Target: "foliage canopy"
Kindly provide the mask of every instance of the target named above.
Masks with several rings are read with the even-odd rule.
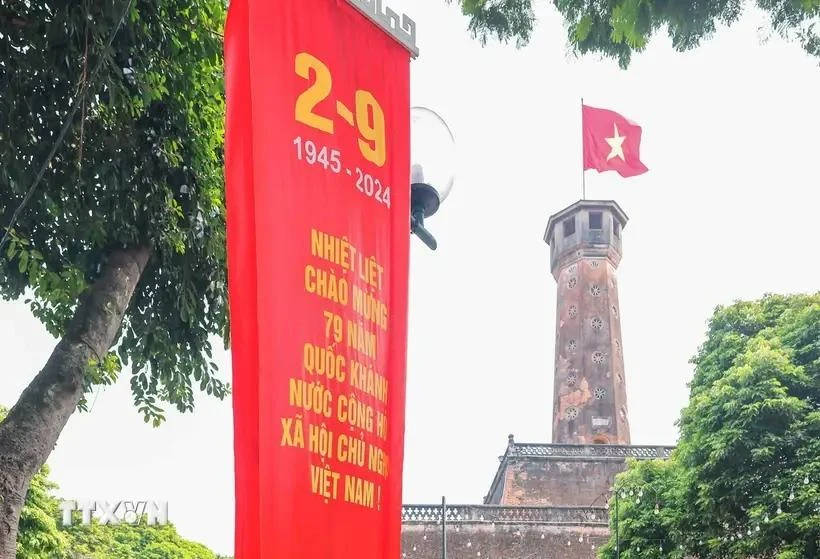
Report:
[[[666,30],[676,51],[684,51],[697,47],[705,40],[711,38],[721,25],[727,26],[736,22],[749,2],[730,0],[685,1],[677,0],[603,0],[591,2],[584,0],[552,0],[567,25],[569,43],[577,54],[595,53],[617,60],[622,68],[628,67],[634,53],[644,50],[652,36]],[[505,42],[514,38],[521,46],[529,40],[535,23],[533,0],[460,0],[463,12],[470,17],[470,31],[484,42],[493,36]],[[772,29],[784,37],[798,41],[808,54],[820,58],[820,0],[755,0],[754,4],[770,17]]]
[[[624,559],[651,539],[663,541],[670,553],[659,557],[751,557],[789,559],[820,556],[820,293],[812,295],[767,296],[758,301],[742,302],[717,309],[710,322],[707,339],[693,360],[696,370],[690,386],[691,398],[679,421],[681,436],[678,447],[666,464],[634,464],[619,478],[616,484],[657,488],[663,514],[652,519],[641,506],[628,505],[620,508],[621,548]],[[613,541],[602,550],[602,557],[612,557]]]
[[[31,309],[52,335],[61,336],[82,292],[98,277],[112,251],[135,245],[149,245],[153,252],[123,321],[116,352],[94,362],[86,377],[86,386],[113,382],[122,364],[131,364],[133,398],[146,420],[163,421],[163,400],[184,412],[193,408],[193,381],[210,394],[224,397],[227,387],[215,376],[216,366],[211,360],[211,335],[226,335],[225,224],[222,151],[224,107],[221,34],[225,11],[224,0],[108,0],[100,2],[63,0],[6,0],[0,8],[0,83],[4,83],[0,104],[0,235],[8,224],[50,150],[76,96],[82,101],[64,142],[48,166],[44,179],[10,232],[11,240],[0,256],[0,296],[11,300],[28,293]],[[98,75],[91,73],[100,62]]]
[[[21,515],[17,544],[17,559],[131,559],[136,556],[145,559],[220,559],[220,557],[201,544],[189,541],[180,537],[173,525],[147,526],[144,521],[136,525],[124,524],[101,526],[95,522],[88,526],[77,524],[65,528],[61,524],[61,512],[58,499],[53,495],[58,486],[49,479],[49,468],[45,464],[34,477],[29,487]],[[5,418],[7,410],[0,405],[0,423]]]
[[[181,538],[173,525],[153,526],[146,525],[144,519],[138,524],[99,525],[95,522],[90,525],[74,525],[66,529],[66,533],[70,538],[70,552],[65,559],[131,559],[135,557],[142,559],[221,559],[204,545]]]

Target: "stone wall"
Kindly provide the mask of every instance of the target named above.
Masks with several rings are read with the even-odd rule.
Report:
[[[615,475],[625,469],[627,459],[648,459],[667,458],[674,447],[611,445],[565,445],[516,443],[510,435],[507,452],[501,458],[498,470],[485,500],[485,504],[541,506],[603,507],[607,500],[607,494],[614,481]]]
[[[595,559],[597,549],[608,540],[610,530],[605,526],[581,526],[528,523],[501,523],[480,522],[447,525],[447,559]],[[442,559],[442,546],[441,523],[423,523],[404,523],[402,533],[402,559]]]
[[[446,505],[447,559],[550,559],[592,559],[596,557],[596,551],[608,538],[608,512],[602,508],[580,507],[512,507],[481,505]],[[402,559],[442,559],[442,505],[404,505],[402,512]]]
[[[615,475],[627,467],[624,459],[596,460],[568,459],[511,461],[507,467],[505,483],[501,505],[556,506],[594,506],[603,507],[608,499],[607,494],[614,481]]]

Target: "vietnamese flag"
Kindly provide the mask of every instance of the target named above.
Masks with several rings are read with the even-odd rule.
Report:
[[[640,144],[642,130],[640,126],[619,114],[613,111],[582,105],[583,166],[584,170],[594,169],[600,172],[615,171],[623,177],[631,177],[645,173],[649,169],[640,161]]]

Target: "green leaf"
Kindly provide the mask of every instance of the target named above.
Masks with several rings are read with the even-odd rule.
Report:
[[[591,31],[593,22],[592,18],[589,14],[585,14],[578,22],[575,27],[574,34],[574,42],[579,43],[585,41],[589,35]]]
[[[28,252],[22,251],[18,263],[18,271],[22,274],[26,273],[28,266],[29,255]]]

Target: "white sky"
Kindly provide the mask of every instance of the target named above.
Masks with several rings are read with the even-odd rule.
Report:
[[[703,339],[705,324],[715,305],[774,292],[816,291],[820,285],[816,249],[820,182],[816,168],[820,153],[820,67],[797,47],[773,38],[764,45],[758,27],[766,22],[754,12],[692,53],[675,54],[665,38],[656,39],[625,73],[614,62],[568,57],[562,23],[549,2],[540,2],[538,31],[524,50],[493,44],[483,48],[469,37],[461,10],[440,0],[390,0],[389,5],[409,13],[418,23],[421,56],[412,66],[412,101],[437,110],[453,129],[459,149],[458,178],[450,198],[427,224],[439,240],[439,251],[431,252],[414,238],[412,256],[404,501],[408,503],[479,502],[487,491],[510,432],[520,441],[549,442],[551,427],[555,286],[548,269],[548,247],[541,241],[547,217],[580,197],[580,102],[613,109],[643,125],[642,157],[651,172],[633,179],[587,172],[587,198],[615,198],[632,218],[624,232],[624,254],[619,279],[625,360],[633,444],[674,444],[677,432],[674,423],[686,399],[691,357]],[[119,384],[97,394],[92,414],[74,414],[49,460],[63,499],[163,499],[169,501],[169,516],[183,535],[222,553],[234,553],[231,404],[202,397],[194,414],[171,416],[160,430],[146,426],[132,406],[126,373]],[[0,303],[1,403],[11,406],[56,344],[21,303]],[[226,378],[230,377],[229,355],[221,351],[216,357]]]

